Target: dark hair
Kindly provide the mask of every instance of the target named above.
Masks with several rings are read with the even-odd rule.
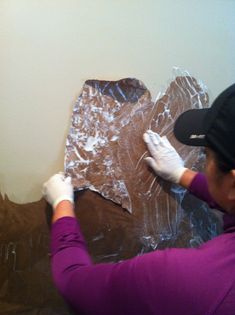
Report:
[[[225,173],[229,173],[234,167],[234,166],[228,164],[220,154],[214,151],[213,152],[213,153],[217,166],[219,170],[220,171],[225,174]]]

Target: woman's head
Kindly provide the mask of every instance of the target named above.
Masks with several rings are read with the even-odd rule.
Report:
[[[235,169],[231,169],[231,168],[223,159],[219,154],[208,148],[206,148],[206,158],[205,173],[207,178],[209,191],[215,201],[224,209],[228,212],[235,214]]]
[[[210,108],[198,109],[189,110],[180,115],[175,124],[174,129],[174,134],[179,141],[187,145],[196,146],[203,146],[207,148],[206,151],[207,157],[205,173],[208,179],[209,190],[217,203],[226,210],[230,212],[235,210],[235,83],[219,95],[215,100]]]

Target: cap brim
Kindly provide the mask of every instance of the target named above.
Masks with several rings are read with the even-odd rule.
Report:
[[[206,109],[195,109],[189,110],[180,115],[176,121],[174,127],[174,134],[178,141],[179,141],[184,144],[192,146],[205,146],[207,145],[206,138],[206,118],[205,120],[206,114],[207,114],[209,109],[205,108]]]

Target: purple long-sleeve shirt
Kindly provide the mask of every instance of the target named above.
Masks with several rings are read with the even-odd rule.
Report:
[[[144,315],[190,315],[212,315],[235,315],[235,217],[225,215],[227,223],[223,234],[207,242],[198,248],[157,250],[119,263],[93,264],[89,255],[77,219],[70,217],[64,217],[58,220],[53,224],[51,232],[51,262],[54,281],[58,289],[67,302],[73,307],[77,314],[123,315],[127,314]],[[212,207],[216,206],[209,193],[205,176],[199,173],[194,179],[189,189],[191,193],[204,200]]]

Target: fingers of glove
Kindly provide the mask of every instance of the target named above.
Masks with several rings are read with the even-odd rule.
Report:
[[[151,155],[156,159],[158,158],[157,146],[156,141],[154,144],[154,140],[153,137],[150,136],[149,133],[146,132],[143,137],[146,144]]]
[[[65,180],[65,177],[64,173],[60,172],[61,173],[58,173],[54,175],[50,178],[48,182],[61,182]]]
[[[154,148],[158,151],[163,148],[172,148],[174,149],[168,140],[166,136],[161,137],[158,133],[156,133],[151,130],[147,130],[145,138],[147,140],[146,143],[151,143]]]
[[[143,134],[143,139],[146,144],[148,144],[150,142],[150,138],[147,132]]]
[[[152,156],[157,162],[164,161],[166,162],[166,158],[167,159],[171,158],[172,154],[172,151],[174,155],[174,151],[173,151],[167,147],[163,143],[159,143],[157,146],[151,142],[147,144],[148,149]]]
[[[171,144],[166,136],[161,137],[158,133],[156,133],[151,130],[147,130],[145,134],[144,135],[144,140],[146,143],[149,151],[154,159],[158,162],[163,161],[170,158],[177,159],[181,160],[181,159],[174,147]]]
[[[144,159],[146,162],[155,172],[156,173],[158,174],[159,173],[159,169],[157,164],[154,158],[150,157],[148,157]]]
[[[64,182],[66,185],[66,189],[69,194],[73,194],[74,186],[73,188],[72,179],[69,175],[68,177],[66,177]]]
[[[49,180],[43,184],[42,192],[44,196],[45,198],[47,194],[49,189],[53,186],[53,187],[57,186],[61,183],[64,182],[64,175],[63,173],[60,173],[56,174],[49,178]]]
[[[65,181],[66,184],[72,185],[72,178],[69,176],[67,176],[64,181]]]
[[[171,154],[171,158],[179,161],[182,166],[184,163],[181,157],[176,150],[171,144],[166,136],[162,137],[164,138],[165,148],[166,146],[169,151],[170,156]]]
[[[181,159],[177,151],[176,150],[171,144],[166,136],[165,136],[161,138],[163,139],[162,145],[164,146],[164,147],[171,155],[176,157],[176,156]]]
[[[148,150],[153,158],[156,160],[158,160],[160,156],[159,150],[158,150],[152,142],[148,143],[147,142],[147,146]]]
[[[156,147],[159,143],[160,145],[161,140],[161,136],[157,133],[156,133],[151,130],[147,130],[146,133],[148,135],[149,139],[150,143],[151,141]]]
[[[165,146],[174,150],[175,150],[175,149],[171,144],[168,139],[167,136],[163,136],[162,138],[162,142],[161,143]]]

